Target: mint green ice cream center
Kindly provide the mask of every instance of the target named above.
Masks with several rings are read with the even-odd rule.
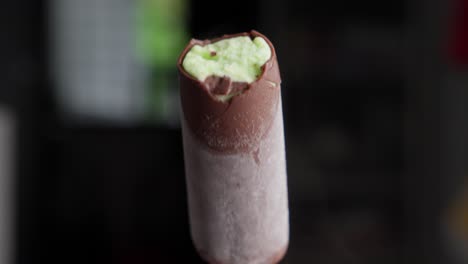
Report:
[[[194,45],[185,56],[183,63],[183,67],[187,73],[202,82],[209,76],[228,77],[235,82],[243,82],[252,83],[258,78],[262,71],[261,67],[271,58],[271,49],[265,40],[261,37],[256,37],[252,40],[249,36],[241,36],[222,40],[204,46]]]

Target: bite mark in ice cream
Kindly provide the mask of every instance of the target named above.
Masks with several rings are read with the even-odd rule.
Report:
[[[248,36],[239,36],[232,38],[224,39],[204,46],[198,45],[194,45],[185,56],[183,63],[184,70],[192,76],[202,82],[211,76],[221,77],[219,78],[228,77],[232,82],[249,83],[254,82],[262,72],[262,67],[271,57],[271,49],[265,40],[261,37],[252,38]]]

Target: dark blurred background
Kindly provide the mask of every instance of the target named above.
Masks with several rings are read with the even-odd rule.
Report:
[[[117,263],[202,263],[190,242],[178,107],[178,93],[175,63],[178,55],[190,37],[205,38],[255,29],[267,35],[276,46],[283,80],[282,87],[286,136],[291,219],[291,238],[289,251],[282,263],[453,263],[466,261],[468,234],[468,199],[462,200],[466,172],[468,119],[468,0],[438,1],[410,0],[377,1],[373,0],[310,0],[234,0],[230,1],[196,0],[3,0],[0,9],[0,226],[0,263]]]

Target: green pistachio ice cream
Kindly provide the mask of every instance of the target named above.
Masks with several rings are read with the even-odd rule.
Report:
[[[254,82],[261,73],[263,64],[269,60],[271,56],[271,49],[265,40],[261,37],[256,37],[252,40],[249,36],[242,36],[222,40],[204,46],[194,45],[186,55],[183,61],[183,67],[187,73],[202,82],[209,76],[228,77],[234,82],[243,82],[250,83]]]

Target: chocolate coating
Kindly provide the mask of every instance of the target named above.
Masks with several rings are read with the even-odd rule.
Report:
[[[280,95],[280,85],[281,79],[275,51],[271,42],[259,32],[252,31],[238,34],[227,35],[211,40],[200,41],[192,39],[179,57],[178,64],[181,101],[183,114],[192,133],[210,149],[219,152],[228,153],[249,152],[255,149],[270,128],[279,105]],[[249,83],[232,82],[228,77],[211,76],[202,82],[196,79],[186,72],[182,65],[185,56],[195,44],[202,46],[222,40],[239,36],[263,37],[271,49],[271,57],[262,67],[262,72],[255,82]],[[232,95],[234,96],[225,102],[218,99],[218,95]]]

